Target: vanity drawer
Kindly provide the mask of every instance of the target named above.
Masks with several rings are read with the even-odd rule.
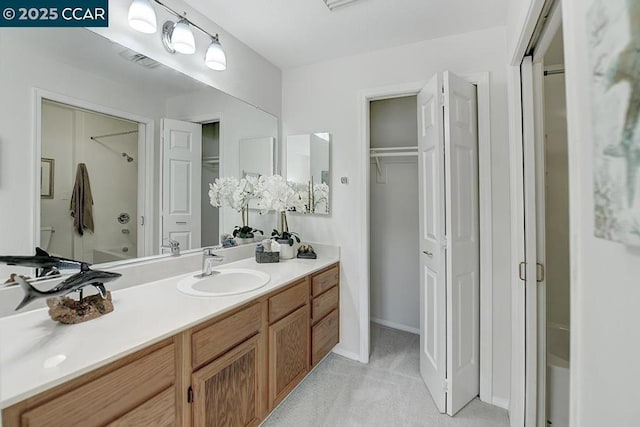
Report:
[[[339,315],[338,310],[333,310],[329,315],[312,327],[312,365],[316,364],[339,342]]]
[[[175,351],[175,344],[170,344],[100,377],[73,389],[62,395],[34,408],[22,413],[20,424],[26,426],[98,426],[134,410],[170,387],[174,387],[176,374]]]
[[[251,336],[257,334],[261,327],[261,304],[257,303],[234,314],[201,329],[192,334],[192,365],[194,369],[216,358]]]
[[[312,277],[312,294],[314,298],[332,287],[338,284],[339,280],[339,266],[336,264],[328,269]]]
[[[308,299],[308,281],[305,279],[286,290],[270,298],[269,299],[269,323],[275,322],[296,310],[298,308],[307,303]]]
[[[170,387],[158,395],[109,424],[108,427],[142,426],[144,425],[158,427],[168,427],[176,425],[176,400],[175,387]]]
[[[328,291],[313,299],[312,308],[312,318],[313,324],[321,319],[328,313],[334,309],[338,307],[339,293],[339,286],[335,286]]]

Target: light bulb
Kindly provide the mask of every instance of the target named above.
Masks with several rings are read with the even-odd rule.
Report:
[[[129,7],[128,18],[129,25],[136,30],[143,33],[151,34],[156,32],[157,28],[157,20],[155,11],[149,0],[133,0]]]
[[[214,70],[221,71],[226,70],[226,56],[224,51],[218,39],[218,35],[213,39],[207,50],[205,57],[205,62],[206,66]]]
[[[181,19],[174,27],[170,39],[171,45],[177,52],[185,54],[194,54],[196,49],[194,36],[188,23],[185,19]]]

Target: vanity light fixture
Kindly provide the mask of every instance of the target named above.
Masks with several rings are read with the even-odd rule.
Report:
[[[170,53],[194,54],[196,50],[196,43],[192,28],[198,29],[212,40],[205,53],[205,63],[207,67],[217,71],[226,70],[226,55],[220,43],[218,33],[214,36],[186,18],[186,13],[179,14],[159,0],[133,0],[130,5],[128,16],[129,25],[136,30],[144,33],[151,34],[155,33],[157,28],[157,18],[152,2],[162,7],[178,18],[178,22],[166,21],[162,27],[161,40],[166,50]]]
[[[226,56],[219,41],[218,34],[216,34],[212,39],[212,41],[207,50],[205,57],[205,64],[210,68],[214,70],[221,71],[226,70]]]
[[[129,7],[128,18],[129,25],[137,31],[148,34],[152,34],[156,32],[157,28],[157,19],[155,11],[150,2],[150,0],[133,0]]]
[[[162,31],[162,42],[168,52],[173,53],[178,52],[185,54],[194,54],[196,49],[195,42],[195,38],[188,22],[184,17],[176,23],[172,21],[168,21],[164,23]]]

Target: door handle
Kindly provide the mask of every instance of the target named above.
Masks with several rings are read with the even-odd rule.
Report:
[[[433,257],[433,253],[428,251],[423,251],[424,254],[430,257]]]

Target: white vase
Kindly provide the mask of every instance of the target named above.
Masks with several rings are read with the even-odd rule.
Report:
[[[294,258],[294,246],[290,246],[288,242],[288,240],[277,240],[280,245],[280,259],[287,260],[285,259],[290,259]]]
[[[245,238],[235,237],[234,239],[238,245],[242,245],[252,243],[256,240],[255,239],[254,237],[250,238]]]

